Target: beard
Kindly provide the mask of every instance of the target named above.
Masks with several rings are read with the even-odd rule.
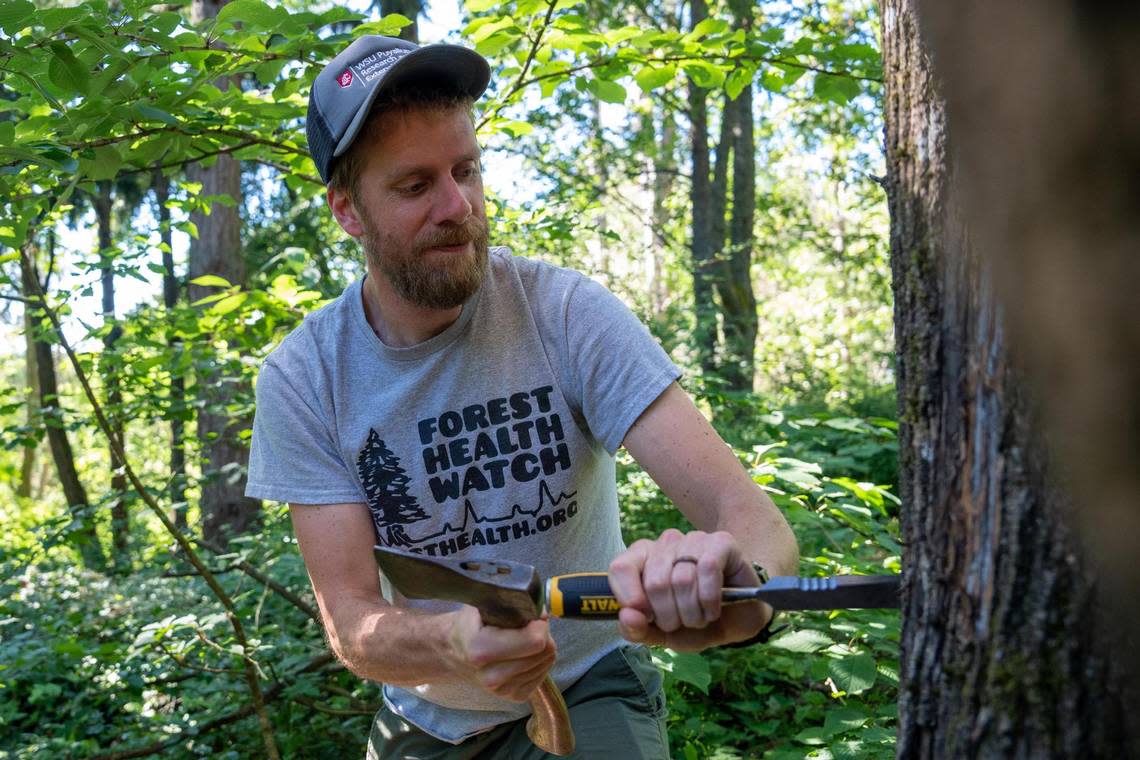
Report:
[[[361,223],[364,230],[361,240],[368,264],[381,272],[403,299],[422,307],[442,310],[459,306],[479,289],[485,276],[488,257],[488,227],[485,218],[471,216],[462,224],[448,224],[416,237],[409,251],[381,232],[367,216],[361,216]],[[461,245],[472,244],[473,254],[445,255],[441,263],[423,254],[430,248]]]

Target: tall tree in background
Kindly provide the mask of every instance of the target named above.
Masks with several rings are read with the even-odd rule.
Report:
[[[1030,402],[1012,361],[1002,310],[996,305],[991,274],[978,256],[950,191],[957,179],[948,149],[948,132],[941,90],[920,36],[913,0],[882,0],[883,50],[886,97],[887,192],[890,210],[898,363],[900,477],[903,505],[905,599],[901,645],[898,754],[905,758],[994,757],[1116,757],[1124,744],[1125,718],[1111,655],[1113,638],[1099,622],[1090,573],[1065,519],[1066,504],[1050,474]]]
[[[169,494],[172,506],[174,523],[180,529],[187,529],[186,478],[186,448],[184,415],[186,408],[186,395],[182,340],[175,329],[173,314],[179,302],[180,288],[173,257],[173,241],[169,200],[170,180],[159,168],[152,174],[152,186],[155,198],[162,252],[163,280],[163,302],[170,330],[168,341],[175,357],[172,367],[170,381],[170,477]]]
[[[731,391],[751,391],[753,383],[754,354],[758,323],[751,273],[755,211],[755,154],[751,84],[746,84],[734,98],[725,88],[720,113],[719,137],[715,147],[715,158],[710,157],[708,92],[689,76],[689,107],[691,151],[692,263],[695,326],[694,345],[705,377],[720,376]],[[749,0],[736,0],[730,4],[736,28],[748,34],[755,20]],[[692,4],[690,22],[694,28],[709,15],[707,4],[700,0]]]
[[[374,8],[378,5],[381,16],[385,16],[393,13],[402,15],[413,22],[402,28],[399,34],[400,38],[418,44],[419,40],[418,29],[418,17],[424,10],[424,0],[374,0]]]
[[[46,292],[47,282],[38,280],[39,275],[35,269],[36,249],[29,245],[21,252],[21,290],[31,316],[28,326],[32,330],[39,397],[38,401],[57,474],[74,526],[71,531],[85,567],[95,570],[103,570],[106,566],[106,558],[96,532],[86,491],[79,477],[65,423],[65,413],[60,400],[51,340],[54,333],[51,325],[34,306],[40,300],[40,293]]]
[[[25,343],[25,388],[26,421],[29,429],[35,429],[40,412],[38,380],[36,362],[36,344],[35,337],[36,321],[32,313],[32,308],[24,308],[23,319],[23,327]],[[38,441],[34,440],[24,444],[22,453],[20,479],[16,492],[18,496],[25,498],[32,497]],[[26,295],[29,291],[26,282],[20,291]]]
[[[103,353],[100,363],[105,394],[105,403],[110,415],[111,432],[118,450],[124,450],[124,429],[121,410],[123,400],[118,375],[118,363],[114,358],[117,343],[122,334],[122,328],[116,321],[113,218],[114,196],[110,180],[101,180],[96,185],[96,193],[91,200],[95,211],[101,287],[103,328]],[[121,460],[111,447],[109,453],[111,496],[110,506],[113,561],[118,567],[127,561],[129,525],[126,497],[128,485]]]
[[[710,162],[707,90],[699,85],[691,74],[687,77],[688,93],[688,113],[690,124],[691,178],[690,189],[691,225],[691,267],[693,282],[693,298],[694,320],[693,347],[704,377],[712,377],[716,371],[716,354],[717,330],[712,268],[715,249],[713,235],[713,184],[710,180]],[[708,17],[708,7],[705,0],[692,0],[690,11],[690,23],[693,28]]]
[[[720,265],[716,285],[723,313],[724,349],[722,372],[733,391],[752,391],[754,367],[754,355],[758,326],[757,306],[751,275],[756,196],[755,189],[755,154],[752,85],[749,81],[734,99],[726,89],[723,120],[730,125],[722,140],[729,140],[732,154],[732,197],[731,210],[726,210],[728,217],[727,247],[718,257]],[[734,27],[747,35],[752,33],[754,12],[752,0],[732,0],[729,4],[734,16]]]
[[[245,470],[248,463],[248,448],[238,440],[238,431],[248,427],[249,420],[236,416],[232,402],[237,393],[230,379],[221,376],[213,366],[200,366],[197,382],[199,396],[205,401],[198,411],[198,431],[203,457],[203,477],[200,502],[203,535],[210,541],[225,543],[227,533],[244,531],[255,523],[259,514],[259,502],[244,496]],[[197,228],[199,236],[191,241],[189,269],[190,283],[188,294],[192,302],[209,295],[216,288],[192,284],[194,279],[206,275],[217,275],[234,284],[243,283],[246,276],[240,237],[242,196],[240,163],[229,154],[220,154],[210,167],[195,165],[189,168],[190,180],[201,183],[203,196],[229,196],[234,205],[214,203],[208,213],[194,211],[190,218]],[[196,25],[216,16],[227,0],[192,0],[191,21]],[[224,78],[214,83],[221,91],[238,85]]]

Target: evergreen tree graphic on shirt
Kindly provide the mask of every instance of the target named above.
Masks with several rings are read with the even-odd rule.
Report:
[[[378,538],[388,546],[408,546],[412,543],[405,533],[403,526],[428,518],[413,495],[407,491],[411,480],[400,464],[400,460],[387,446],[376,431],[370,428],[368,438],[357,459],[357,468],[363,484]]]

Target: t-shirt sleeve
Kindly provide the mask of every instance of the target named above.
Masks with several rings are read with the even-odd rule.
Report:
[[[648,330],[627,306],[602,285],[583,276],[568,292],[565,303],[566,365],[571,371],[570,383],[585,422],[594,435],[610,453],[616,452],[629,429],[641,414],[681,373]]]
[[[364,502],[365,498],[335,444],[330,428],[318,410],[317,400],[300,391],[280,368],[269,359],[263,366],[256,383],[256,403],[246,496],[302,504],[322,504]]]

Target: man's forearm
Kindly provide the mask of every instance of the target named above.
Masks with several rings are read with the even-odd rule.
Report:
[[[449,636],[451,626],[448,614],[429,614],[394,606],[382,601],[367,599],[344,599],[332,611],[321,609],[331,648],[350,671],[364,678],[397,686],[410,686],[459,680],[452,665],[454,659]]]
[[[787,521],[767,496],[761,492],[755,499],[739,508],[720,510],[715,530],[725,530],[734,536],[745,558],[760,564],[770,576],[785,575],[797,575],[799,571],[799,553],[797,541]]]

